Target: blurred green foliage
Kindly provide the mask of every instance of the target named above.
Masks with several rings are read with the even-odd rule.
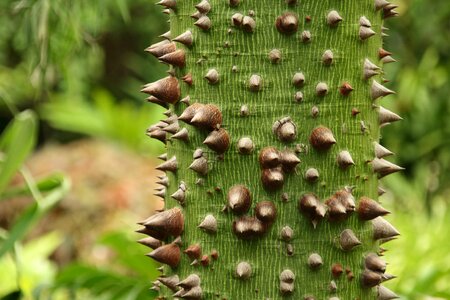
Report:
[[[399,113],[405,119],[382,130],[382,142],[397,154],[395,159],[399,165],[406,167],[405,173],[389,176],[383,182],[390,192],[380,199],[394,212],[390,218],[403,235],[397,240],[385,245],[388,250],[385,257],[390,263],[388,271],[399,278],[388,282],[388,286],[406,299],[450,299],[450,231],[448,225],[450,221],[450,120],[449,116],[450,112],[450,6],[447,1],[404,0],[399,1],[401,17],[387,22],[390,36],[386,38],[385,48],[393,53],[398,63],[386,65],[386,77],[393,80],[391,86],[398,94],[385,100],[381,104]]]
[[[62,174],[55,174],[41,180],[37,184],[23,164],[35,146],[37,131],[37,117],[30,109],[19,113],[15,112],[14,118],[0,136],[0,201],[8,201],[12,196],[21,195],[29,195],[34,201],[25,207],[9,230],[0,230],[0,270],[2,270],[0,294],[9,293],[7,297],[16,299],[22,295],[29,294],[36,286],[32,283],[51,281],[55,268],[48,260],[48,256],[54,249],[54,239],[43,239],[42,245],[35,240],[27,244],[29,251],[25,252],[21,251],[21,241],[38,221],[65,196],[70,186],[70,180]],[[9,189],[8,184],[18,171],[24,179],[25,185]],[[24,260],[31,260],[25,264]],[[43,274],[37,272],[38,268]]]
[[[53,174],[48,178],[36,180],[30,175],[23,163],[35,147],[55,140],[65,142],[87,136],[107,140],[143,153],[161,151],[161,145],[145,137],[145,128],[162,116],[162,109],[149,105],[141,106],[144,97],[138,93],[142,84],[160,77],[165,67],[144,55],[143,49],[156,40],[158,34],[168,29],[164,16],[145,0],[110,0],[88,1],[40,0],[2,0],[0,4],[0,130],[4,132],[0,138],[0,196],[17,170],[27,182],[22,186],[6,189],[0,199],[7,201],[12,197],[31,195],[35,201],[26,208],[11,227],[0,234],[0,299],[149,299],[155,294],[148,290],[149,282],[157,277],[156,266],[142,255],[144,246],[136,244],[132,226],[125,226],[123,232],[106,234],[97,244],[116,254],[110,266],[104,268],[77,261],[60,269],[49,257],[63,241],[62,232],[58,231],[22,242],[27,233],[64,195],[71,185],[63,174]]]
[[[2,133],[0,140],[0,152],[2,156],[0,162],[1,169],[0,178],[0,196],[11,179],[22,165],[35,146],[37,133],[37,122],[36,117],[32,111],[25,111],[16,115],[14,120],[9,125]]]
[[[59,295],[58,299],[66,299],[64,295],[68,293],[73,295],[78,299],[147,299],[155,297],[157,295],[155,291],[150,291],[149,286],[150,282],[157,279],[159,273],[156,269],[157,265],[153,261],[149,260],[142,264],[142,253],[143,247],[131,239],[129,233],[123,232],[111,232],[103,236],[98,242],[100,245],[105,246],[113,250],[115,254],[114,263],[111,267],[104,269],[100,269],[94,266],[78,263],[70,265],[62,270],[57,276],[50,290],[52,295]],[[44,290],[43,294],[49,293],[49,290]],[[128,232],[133,232],[130,227]]]
[[[8,110],[15,109],[34,108],[45,123],[41,124],[40,143],[55,138],[66,140],[80,135],[68,135],[67,132],[109,139],[142,151],[146,150],[161,151],[160,144],[143,138],[146,127],[160,117],[162,109],[152,106],[136,106],[144,97],[139,94],[140,87],[145,82],[157,79],[165,69],[162,65],[144,55],[143,50],[156,39],[158,34],[167,29],[164,17],[148,1],[140,0],[67,1],[59,0],[24,0],[20,1],[6,0],[0,3],[0,101],[0,128],[4,127],[7,121],[11,116]]]
[[[5,254],[13,249],[16,243],[24,237],[34,223],[44,216],[47,211],[60,201],[69,188],[70,184],[67,178],[60,176],[57,184],[51,184],[52,189],[39,189],[50,185],[46,184],[37,185],[29,175],[26,168],[23,164],[25,160],[34,148],[36,142],[37,126],[37,120],[35,114],[31,111],[27,110],[16,114],[14,118],[0,136],[0,200],[7,200],[9,195],[14,194],[14,190],[5,189],[15,173],[20,171],[26,182],[26,186],[20,189],[31,195],[34,198],[35,202],[29,205],[16,221],[9,231],[4,233],[2,239],[0,246],[0,258]],[[44,181],[52,180],[54,182],[54,175],[50,178],[44,179]]]
[[[161,151],[161,145],[144,137],[145,127],[159,119],[162,111],[153,105],[141,105],[143,96],[139,94],[140,86],[161,77],[166,68],[151,57],[145,55],[142,50],[155,41],[168,28],[165,16],[147,0],[108,0],[86,1],[42,0],[2,0],[0,4],[0,128],[4,131],[0,143],[0,189],[6,202],[10,196],[32,194],[35,201],[9,232],[0,231],[0,253],[8,253],[0,259],[0,273],[0,297],[7,299],[29,298],[78,299],[147,299],[152,296],[147,290],[149,282],[157,276],[150,259],[144,266],[138,258],[142,256],[143,248],[132,241],[134,237],[128,234],[133,228],[105,235],[98,243],[117,254],[110,268],[101,268],[79,262],[58,270],[48,256],[61,242],[60,233],[55,232],[23,244],[21,240],[31,225],[44,215],[53,202],[46,205],[44,199],[51,194],[50,201],[60,199],[68,187],[68,179],[59,173],[36,182],[21,165],[34,146],[54,140],[63,142],[85,136],[106,139],[144,153]],[[404,173],[390,176],[383,182],[389,191],[381,201],[394,212],[389,218],[403,234],[398,240],[387,244],[388,272],[400,277],[385,283],[405,299],[450,299],[450,229],[449,201],[450,197],[450,81],[450,6],[446,0],[397,0],[401,17],[386,22],[390,30],[384,48],[394,53],[398,63],[386,65],[386,77],[393,80],[389,87],[397,91],[397,95],[386,98],[381,104],[399,113],[405,120],[382,129],[382,143],[396,153],[396,162],[407,168]],[[4,190],[16,169],[28,180],[24,186]],[[40,276],[35,276],[34,270],[40,270]]]

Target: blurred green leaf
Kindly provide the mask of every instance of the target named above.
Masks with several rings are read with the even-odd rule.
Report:
[[[29,109],[18,114],[3,132],[0,138],[0,152],[3,156],[0,160],[0,195],[1,195],[12,177],[17,171],[34,148],[36,143],[37,129],[37,122],[36,115]]]
[[[70,103],[66,100],[56,98],[41,107],[42,118],[48,121],[52,127],[62,130],[84,134],[90,136],[109,139],[126,145],[133,149],[143,150],[149,147],[156,152],[162,150],[162,143],[153,139],[148,139],[145,135],[145,129],[150,124],[156,122],[163,117],[162,113],[163,109],[148,106],[139,108],[128,102],[116,103],[111,94],[104,90],[96,90],[92,95],[94,102],[90,103],[83,101],[71,101]]]
[[[448,196],[444,195],[435,196],[430,198],[431,205],[429,215],[425,213],[426,200],[429,193],[426,186],[434,177],[427,164],[421,163],[418,167],[418,174],[411,180],[399,175],[394,175],[386,181],[385,185],[390,192],[383,196],[383,206],[395,212],[387,218],[401,232],[401,236],[396,240],[382,246],[387,249],[386,260],[390,262],[388,272],[399,277],[395,280],[386,282],[387,286],[401,295],[403,299],[419,300],[432,299],[450,299],[450,251],[450,232],[447,227],[450,222],[450,210],[445,202]]]
[[[117,6],[120,13],[122,17],[125,21],[129,21],[130,17],[129,10],[127,3],[127,0],[116,0]]]
[[[138,279],[124,275],[117,274],[109,270],[104,270],[93,267],[80,264],[73,264],[63,269],[55,281],[54,289],[68,289],[78,291],[89,290],[90,294],[97,297],[91,299],[99,299],[98,296],[107,299],[131,299],[138,300],[151,299],[156,296],[156,292],[148,290],[148,282],[144,279]]]
[[[43,179],[41,179],[34,185],[39,192],[44,193],[49,192],[61,186],[62,183],[65,179],[63,174],[59,173],[55,173]],[[30,195],[31,189],[28,184],[24,183],[23,185],[14,187],[12,188],[6,189],[3,195],[4,199],[21,196]]]
[[[105,235],[100,239],[100,243],[109,247],[115,251],[116,255],[116,261],[120,263],[128,269],[136,273],[141,277],[147,278],[150,280],[155,280],[159,275],[157,269],[158,265],[154,261],[143,255],[144,251],[148,251],[148,248],[131,239],[129,235],[124,232],[112,232]],[[126,232],[132,232],[131,228]],[[127,244],[127,248],[123,246]]]
[[[22,294],[20,290],[16,291],[14,291],[6,295],[1,298],[0,299],[1,300],[18,300],[22,298]]]
[[[68,191],[70,187],[70,182],[67,177],[61,176],[60,185],[57,186],[41,199],[36,199],[37,201],[28,207],[18,218],[11,229],[5,241],[0,246],[0,257],[12,249],[17,241],[23,238],[30,228],[32,226],[41,218],[57,203],[61,200]]]
[[[44,235],[33,238],[23,245],[16,244],[13,252],[0,258],[0,283],[0,295],[6,295],[18,289],[20,290],[23,295],[20,299],[31,299],[34,287],[40,284],[49,284],[53,279],[57,271],[57,266],[49,257],[61,244],[64,240],[64,236],[61,232],[53,231]]]

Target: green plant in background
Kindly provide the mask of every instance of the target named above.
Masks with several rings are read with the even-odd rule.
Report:
[[[148,282],[157,278],[156,264],[152,265],[146,265],[142,264],[141,247],[138,245],[129,245],[131,236],[124,232],[110,232],[102,237],[97,243],[102,247],[107,247],[113,250],[117,254],[114,258],[114,268],[99,268],[95,266],[82,263],[77,263],[70,265],[62,270],[51,285],[49,289],[44,289],[40,297],[51,295],[57,299],[65,299],[69,298],[84,299],[147,299],[155,297],[156,293],[148,290]]]
[[[126,102],[116,103],[114,99],[108,92],[103,90],[94,92],[93,97],[93,102],[79,101],[77,105],[73,105],[70,101],[65,100],[55,101],[41,106],[41,112],[45,120],[54,128],[69,132],[79,133],[98,138],[103,138],[142,152],[150,150],[152,152],[162,151],[159,143],[147,143],[147,140],[143,138],[142,128],[144,128],[150,119],[156,122],[158,120],[162,110],[144,108],[140,109],[131,103]]]
[[[0,186],[5,189],[10,178],[19,169],[26,180],[26,185],[7,189],[0,198],[5,201],[17,197],[28,197],[32,194],[35,199],[6,231],[2,231],[0,250],[3,255],[0,262],[8,272],[0,272],[0,297],[16,299],[22,297],[27,299],[52,296],[60,299],[75,298],[111,298],[111,292],[129,299],[143,298],[148,280],[155,276],[156,268],[151,266],[143,272],[136,261],[146,259],[137,255],[140,246],[136,245],[128,251],[135,259],[119,261],[108,267],[99,267],[80,262],[57,268],[55,260],[48,257],[61,243],[65,228],[58,228],[49,238],[26,235],[67,192],[69,181],[64,175],[56,174],[42,180],[34,180],[23,163],[37,144],[43,145],[56,139],[64,142],[85,136],[105,139],[141,152],[157,151],[161,149],[160,145],[146,140],[142,130],[150,119],[156,118],[160,110],[152,108],[138,109],[134,104],[140,101],[138,93],[130,94],[130,90],[137,90],[145,76],[155,77],[163,68],[155,62],[143,67],[144,58],[137,55],[149,41],[145,39],[133,39],[150,30],[161,31],[165,25],[157,15],[150,23],[147,18],[156,12],[148,8],[145,1],[102,1],[76,2],[40,0],[36,1],[19,1],[8,0],[0,2],[0,128],[4,129],[1,151],[11,155],[1,155]],[[135,237],[118,232],[122,245],[129,244]],[[10,110],[17,114],[12,130],[4,128],[11,118]],[[115,253],[118,247],[106,243],[102,246]],[[110,284],[105,290],[97,287],[105,283]],[[137,284],[133,277],[142,278],[142,283]],[[143,15],[136,18],[130,18],[130,14]],[[41,272],[41,277],[36,277],[34,272]],[[33,108],[22,113],[17,111]],[[75,280],[80,274],[84,278]]]
[[[450,27],[448,23],[450,16],[450,8],[446,1],[433,1],[410,0],[401,2],[401,20],[392,23],[391,31],[386,39],[386,46],[400,57],[399,62],[387,65],[387,73],[396,78],[393,84],[398,94],[398,101],[385,104],[391,109],[397,111],[404,117],[404,121],[382,131],[383,139],[393,152],[398,153],[398,162],[407,169],[404,174],[394,176],[385,182],[385,186],[389,191],[385,201],[395,213],[392,217],[393,221],[402,233],[402,237],[392,245],[387,245],[386,259],[396,262],[392,264],[392,271],[399,279],[389,282],[389,287],[397,291],[406,299],[449,299],[450,281],[450,266],[447,252],[450,233],[443,224],[449,224],[450,174],[450,127],[448,115],[450,108],[448,97],[450,90],[449,74],[450,70],[449,47]],[[425,14],[432,17],[424,18]]]
[[[395,93],[382,85],[381,67],[393,60],[389,52],[382,49],[383,19],[396,16],[396,5],[383,1],[347,1],[341,4],[330,1],[220,1],[216,0],[188,1],[159,1],[170,15],[171,28],[162,41],[146,49],[161,61],[171,65],[169,76],[146,85],[141,91],[150,94],[149,101],[165,106],[170,104],[166,119],[150,127],[150,136],[167,143],[167,154],[160,157],[165,161],[156,168],[167,173],[161,177],[159,194],[165,201],[166,210],[144,220],[140,232],[149,236],[139,241],[154,250],[147,255],[167,265],[153,288],[160,291],[160,300],[175,297],[191,299],[283,299],[395,299],[396,295],[380,283],[393,278],[386,272],[386,263],[378,256],[384,251],[379,245],[395,238],[399,233],[383,216],[389,213],[376,200],[382,192],[378,187],[378,179],[403,169],[383,158],[393,153],[379,145],[379,127],[399,120],[400,116],[381,106],[379,98]]]
[[[3,297],[0,299],[9,299],[32,298],[35,288],[40,285],[52,283],[57,272],[57,268],[55,264],[51,262],[48,258],[53,251],[62,243],[63,237],[56,232],[52,232],[40,237],[34,239],[24,245],[17,244],[15,245],[13,254],[4,256],[0,261],[0,267],[2,270],[0,293]]]
[[[0,3],[0,16],[2,23],[0,30],[0,97],[5,100],[0,102],[0,116],[5,117],[6,101],[20,108],[30,107],[35,109],[43,121],[48,121],[52,129],[42,131],[40,136],[45,139],[58,138],[68,139],[56,130],[75,133],[87,136],[99,137],[118,142],[140,151],[157,151],[161,149],[157,143],[143,142],[142,135],[137,129],[145,125],[144,116],[158,115],[160,110],[153,108],[138,110],[135,105],[140,99],[137,93],[130,94],[130,85],[136,91],[145,77],[156,78],[163,70],[162,66],[154,62],[144,69],[144,59],[137,54],[147,44],[148,40],[133,39],[134,36],[143,36],[144,29],[157,32],[164,29],[165,24],[157,21],[162,18],[145,5],[146,1],[124,0],[84,2],[7,0]],[[140,15],[146,13],[143,17],[130,18],[130,14]],[[149,23],[147,17],[155,14],[154,20]],[[119,99],[123,101],[121,105],[111,105]]]
[[[106,247],[115,253],[114,264],[109,268],[101,268],[80,262],[76,262],[58,270],[56,264],[48,258],[64,241],[63,232],[65,228],[59,228],[41,237],[34,238],[26,242],[22,242],[26,235],[67,193],[70,187],[70,180],[62,174],[53,174],[44,179],[35,181],[23,163],[35,147],[37,130],[37,121],[36,116],[32,111],[28,110],[17,114],[15,118],[0,136],[0,151],[1,155],[0,166],[0,200],[7,201],[12,198],[20,196],[25,197],[30,196],[35,200],[27,206],[9,230],[2,230],[0,236],[0,267],[2,271],[0,277],[2,284],[0,288],[1,299],[42,299],[46,297],[57,299],[75,298],[80,299],[148,299],[148,280],[157,277],[156,266],[143,265],[140,246],[135,244],[124,249],[123,245],[129,245],[134,238],[124,232],[111,232],[104,235],[98,242],[98,247]],[[18,170],[26,181],[23,186],[6,187],[10,180]]]
[[[3,266],[4,274],[10,278],[3,281],[1,292],[8,292],[8,289],[13,289],[13,294],[25,294],[29,296],[31,292],[27,276],[34,271],[29,263],[24,267],[24,259],[30,260],[30,254],[24,256],[20,248],[20,242],[36,223],[47,214],[49,210],[59,202],[68,191],[70,184],[67,178],[62,175],[54,175],[36,182],[23,164],[25,160],[35,147],[37,131],[37,121],[36,116],[32,111],[29,110],[16,114],[14,119],[2,133],[0,137],[0,199],[7,202],[9,197],[21,195],[31,195],[34,200],[21,214],[10,229],[2,231],[0,247],[0,262]],[[18,170],[26,181],[24,186],[12,188],[7,188],[8,184]],[[43,250],[44,254],[54,250],[52,243],[48,243]],[[37,255],[36,260],[39,255],[38,251],[32,251]],[[48,263],[44,268],[49,268]],[[10,255],[5,257],[5,253]],[[12,282],[11,279],[18,280]]]
[[[430,200],[433,204],[429,214],[425,213],[427,209],[424,200],[428,191],[425,183],[435,176],[428,171],[425,167],[413,181],[409,181],[399,176],[392,178],[387,186],[393,193],[386,200],[396,204],[392,207],[396,212],[392,219],[402,233],[402,237],[393,245],[385,246],[389,250],[386,254],[388,260],[397,262],[392,267],[392,272],[398,276],[400,280],[391,282],[391,287],[403,295],[405,299],[450,299],[449,287],[450,273],[450,260],[449,245],[450,234],[448,230],[448,225],[450,221],[450,213],[445,196],[441,195],[432,196]],[[398,201],[399,197],[394,195],[402,195],[403,201]],[[424,212],[420,214],[415,214],[412,219],[412,212]]]

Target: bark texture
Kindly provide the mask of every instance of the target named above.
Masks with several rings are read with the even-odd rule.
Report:
[[[167,155],[159,169],[168,173],[162,177],[160,194],[165,200],[166,211],[143,222],[143,232],[166,243],[146,243],[154,249],[150,256],[169,265],[163,268],[161,278],[155,285],[163,299],[183,298],[194,299],[338,299],[394,299],[396,294],[378,285],[392,277],[385,273],[385,265],[375,253],[381,254],[380,243],[396,236],[398,232],[382,218],[387,212],[378,203],[378,178],[402,169],[381,158],[390,152],[379,146],[380,127],[401,118],[379,106],[379,98],[394,92],[382,87],[381,65],[391,57],[382,48],[383,18],[395,15],[394,6],[384,1],[362,0],[335,1],[227,0],[164,0],[159,3],[170,10],[170,33],[165,34],[167,40],[146,50],[172,66],[166,80],[146,85],[143,91],[151,95],[149,101],[170,107],[167,120],[149,128],[148,134],[167,143]]]

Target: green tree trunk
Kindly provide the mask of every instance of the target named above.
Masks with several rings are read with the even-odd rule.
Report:
[[[378,204],[378,179],[401,169],[382,158],[391,152],[378,145],[381,126],[400,119],[397,115],[379,106],[379,98],[394,93],[383,86],[382,65],[391,61],[390,53],[382,50],[383,19],[395,15],[394,6],[383,0],[304,0],[300,1],[270,0],[162,0],[160,4],[170,13],[171,28],[161,43],[151,46],[146,50],[171,65],[168,77],[144,87],[143,92],[150,94],[149,101],[168,107],[167,119],[149,128],[148,135],[167,143],[167,154],[158,169],[167,172],[161,179],[161,190],[157,193],[164,198],[166,210],[143,221],[141,232],[151,236],[139,241],[155,249],[148,255],[166,265],[154,288],[160,290],[160,299],[186,298],[192,299],[395,299],[396,295],[379,284],[393,277],[385,272],[385,263],[379,257],[383,250],[378,245],[395,237],[399,232],[381,217],[389,213]]]

